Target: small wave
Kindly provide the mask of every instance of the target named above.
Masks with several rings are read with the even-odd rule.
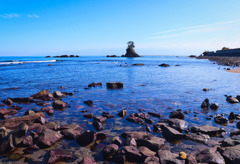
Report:
[[[38,61],[24,61],[18,62],[20,61],[15,61],[11,60],[13,61],[1,62],[0,63],[1,64],[6,64],[4,65],[13,64],[18,64],[31,63],[39,63],[52,62],[56,62],[56,60],[52,60]]]

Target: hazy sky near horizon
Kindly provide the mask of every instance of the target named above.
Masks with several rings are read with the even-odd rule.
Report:
[[[37,55],[59,55],[64,54],[97,55],[124,54],[127,46],[127,42],[131,40],[135,42],[136,52],[141,55],[200,55],[203,51],[208,50],[214,51],[223,47],[237,48],[240,47],[240,0],[200,0],[196,1],[190,0],[173,0],[169,1],[163,0],[0,0],[0,56]]]

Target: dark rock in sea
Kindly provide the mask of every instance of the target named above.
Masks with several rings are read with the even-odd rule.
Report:
[[[93,131],[86,131],[81,134],[82,135],[77,136],[76,142],[77,141],[79,145],[84,146],[90,145],[91,144],[96,141],[96,133]]]
[[[21,98],[12,98],[13,102],[18,103],[30,103],[34,102],[33,99],[33,97],[25,97]]]
[[[240,135],[240,130],[236,130],[231,132],[230,131],[230,135],[231,137],[236,135]]]
[[[197,154],[196,155],[196,159],[198,163],[204,163],[225,164],[224,158],[222,157],[218,151],[216,151],[212,148],[208,148],[203,150]]]
[[[203,88],[203,91],[209,91],[209,89],[207,88]]]
[[[50,101],[54,99],[53,95],[51,93],[50,94],[48,90],[43,90],[31,96],[32,97],[35,99],[38,99],[46,101]]]
[[[52,149],[54,150],[50,150],[48,162],[46,163],[51,164],[53,164],[60,161],[67,161],[72,160],[77,158],[69,152],[65,151],[67,150],[61,149]]]
[[[18,113],[18,111],[14,109],[10,109],[2,108],[0,110],[0,118],[4,119],[8,118],[9,115],[13,115],[17,113]]]
[[[50,58],[52,56],[46,56],[46,58]]]
[[[95,82],[88,85],[89,88],[92,87],[102,86],[102,83],[100,81],[99,83]]]
[[[222,152],[221,153],[223,157],[225,160],[226,164],[236,164],[240,163],[240,145],[236,145],[238,146],[235,146],[227,148]]]
[[[234,120],[236,117],[234,113],[235,112],[231,112],[228,117],[229,120]]]
[[[111,142],[114,144],[115,144],[119,146],[123,145],[122,144],[122,141],[120,137],[117,136],[113,138]]]
[[[194,133],[201,132],[199,133],[207,134],[211,136],[213,135],[214,136],[218,134],[218,133],[225,132],[225,129],[211,126],[209,125],[204,125],[202,126],[195,126],[191,128],[191,131]]]
[[[231,97],[233,96],[227,96],[226,101],[230,103],[239,103],[238,99],[236,98]]]
[[[133,48],[135,47],[134,44],[134,42],[132,45],[128,44],[128,48],[126,50],[126,54],[121,56],[122,57],[139,57],[141,56],[137,54]]]
[[[67,55],[61,55],[60,57],[64,58],[65,57],[70,57]]]
[[[108,55],[105,57],[117,57],[117,55]]]
[[[94,104],[92,100],[86,100],[88,101],[84,101],[84,105],[85,104],[89,106],[93,106],[93,104]]]
[[[228,121],[229,120],[221,115],[218,115],[214,117],[214,122],[221,125],[227,124]]]
[[[137,63],[133,64],[133,66],[143,66],[145,64],[141,63]]]
[[[194,55],[191,55],[187,57],[193,58],[196,58],[198,56]]]
[[[109,159],[113,157],[111,156],[114,156],[118,151],[118,147],[119,149],[118,145],[114,144],[109,144],[111,145],[108,145],[104,148],[102,152],[104,159]]]
[[[65,110],[67,108],[67,104],[64,102],[60,100],[55,100],[52,105],[54,109],[59,110]]]
[[[94,118],[95,117],[94,114],[90,113],[92,114],[84,114],[83,118],[84,117],[87,118]]]
[[[125,146],[119,150],[118,155],[124,156],[125,157],[127,161],[132,162],[143,162],[144,159],[143,158],[139,151],[136,147],[132,146]]]
[[[187,128],[188,124],[186,121],[180,119],[174,118],[170,119],[169,118],[168,124],[169,122],[169,126],[179,131],[179,132],[183,132],[184,129]]]
[[[202,143],[205,144],[210,138],[210,136],[206,134],[196,133],[188,133],[190,134],[185,134],[183,138],[186,140],[190,140],[196,142]]]
[[[94,121],[95,120],[103,124],[105,124],[107,119],[106,117],[100,116],[98,117],[94,117]]]
[[[154,131],[155,132],[161,132],[164,125],[165,126],[167,125],[164,123],[157,123],[153,125]]]
[[[172,140],[178,140],[182,138],[183,136],[183,134],[176,130],[168,126],[164,126],[165,125],[161,126],[161,127],[163,131],[162,133],[163,135],[166,139],[171,141]]]
[[[7,105],[10,106],[14,103],[13,102],[12,100],[8,98],[8,99],[3,100],[2,102]]]
[[[125,117],[127,113],[127,110],[123,110],[119,112],[118,115],[120,117]]]
[[[102,130],[104,125],[100,122],[96,120],[94,120],[93,124],[92,124],[94,128],[98,131]]]
[[[52,66],[52,64],[48,64],[48,66]]]
[[[148,112],[149,115],[160,118],[162,117],[162,115],[158,113]]]
[[[129,116],[131,117],[128,117],[125,119],[131,122],[139,124],[144,125],[144,123],[143,119],[140,119],[142,118],[131,116],[133,117]]]
[[[94,159],[86,157],[84,158],[83,159],[80,163],[81,164],[97,164],[97,163]]]
[[[170,65],[165,63],[163,63],[157,66],[164,67],[170,67]]]
[[[145,146],[141,146],[137,149],[141,152],[140,153],[144,159],[148,157],[155,156],[156,154],[156,152],[152,151],[146,147]]]
[[[70,55],[69,57],[76,57],[74,55]]]
[[[240,95],[237,95],[236,97],[240,103]]]
[[[114,115],[112,115],[107,112],[103,112],[102,115],[103,117],[110,118],[114,118]]]
[[[208,108],[210,105],[208,98],[207,98],[202,102],[201,107],[202,108]]]
[[[219,107],[218,103],[211,103],[210,108],[214,110],[217,110]]]
[[[124,146],[132,146],[137,147],[137,143],[135,139],[131,137],[128,137],[125,139]]]
[[[84,129],[77,124],[73,123],[72,124],[66,125],[61,126],[60,129],[61,133],[64,137],[64,138],[72,140],[74,140],[78,137],[77,136],[82,134],[83,130]]]
[[[52,116],[54,113],[53,109],[51,109],[47,111],[47,114],[50,116]]]
[[[160,149],[164,147],[165,143],[165,139],[153,136],[151,137],[149,138],[151,139],[139,139],[137,140],[137,144],[138,146],[142,146],[146,147],[152,151],[156,152]]]
[[[63,137],[63,135],[59,132],[61,131],[56,131],[49,129],[43,129],[39,135],[39,136],[36,141],[37,146],[39,146],[41,148],[47,148],[51,146],[62,139]]]
[[[40,101],[39,102],[35,101],[36,104],[40,106],[47,106],[52,104],[52,102]]]
[[[35,112],[31,110],[27,110],[24,114],[24,115],[28,115],[35,114]]]
[[[160,163],[163,164],[185,164],[185,160],[182,160],[177,157],[180,155],[173,153],[172,153],[168,150],[159,150],[157,154],[160,160]]]
[[[4,107],[5,105],[6,104],[0,103],[0,107]],[[1,101],[1,97],[0,99]]]
[[[49,107],[42,107],[41,110],[43,112],[47,112],[52,109],[54,108],[51,106],[47,106]]]
[[[110,89],[119,89],[123,88],[123,83],[119,82],[110,82],[106,83],[107,88]]]
[[[171,118],[185,119],[184,118],[184,113],[180,110],[182,109],[179,109],[176,111],[171,112],[170,117]]]
[[[238,121],[237,124],[237,128],[240,129],[240,121]]]
[[[144,160],[144,164],[159,164],[159,158],[155,156],[150,156],[148,157]]]

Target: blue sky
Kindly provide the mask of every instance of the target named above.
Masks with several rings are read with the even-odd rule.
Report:
[[[55,55],[68,54],[91,55],[104,55],[115,54],[120,55],[125,53],[127,42],[131,40],[135,42],[135,51],[141,55],[183,55],[187,56],[193,54],[199,55],[206,50],[215,50],[220,49],[224,46],[232,48],[240,47],[240,12],[239,8],[240,4],[240,0],[200,0],[196,1],[190,0],[173,0],[169,1],[163,0],[0,0],[0,56],[37,55]]]

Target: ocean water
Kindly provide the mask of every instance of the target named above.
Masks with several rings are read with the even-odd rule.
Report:
[[[143,109],[145,113],[149,111],[162,114],[165,118],[169,118],[170,112],[181,109],[190,113],[185,115],[185,120],[189,122],[189,127],[196,125],[203,125],[207,124],[220,127],[224,127],[228,132],[235,129],[236,122],[230,123],[226,126],[215,124],[213,120],[206,120],[209,115],[224,114],[228,115],[232,111],[235,113],[240,113],[240,104],[227,104],[225,95],[230,95],[235,96],[240,94],[240,74],[229,73],[224,70],[224,66],[220,66],[207,60],[201,60],[192,58],[171,56],[148,56],[137,58],[110,58],[95,56],[91,57],[67,58],[24,57],[0,57],[0,98],[3,100],[7,98],[24,97],[28,97],[44,89],[50,90],[52,92],[56,91],[67,92],[75,92],[73,96],[64,97],[63,101],[69,103],[69,107],[64,111],[56,111],[52,117],[46,115],[47,121],[60,121],[61,124],[78,123],[86,130],[96,130],[91,126],[92,119],[87,119],[83,118],[82,110],[87,110],[96,116],[100,116],[104,110],[116,116],[114,119],[108,119],[102,131],[108,135],[107,140],[94,150],[96,159],[102,160],[100,153],[103,146],[114,136],[120,136],[123,131],[144,130],[145,126],[140,125],[128,122],[125,118],[121,118],[116,115],[121,109],[127,109],[128,114],[139,112],[139,109]],[[218,110],[204,110],[200,108],[202,101],[206,98],[210,99],[210,103],[219,103],[220,106]],[[30,109],[41,110],[41,106],[34,104],[19,104],[24,107],[14,117],[23,115],[26,110]],[[109,90],[106,87],[106,82],[111,82],[118,81],[124,83],[123,89]],[[91,88],[87,90],[83,88],[93,82],[102,82],[103,86],[99,87]],[[86,100],[91,100],[95,103],[93,107],[89,107],[82,102]],[[158,64],[166,63],[172,65],[169,67],[159,67]],[[173,144],[173,149],[179,150],[179,144]],[[150,117],[156,124],[159,120],[158,118]],[[132,66],[136,63],[143,63],[143,66]],[[70,142],[69,146],[79,146],[78,144]],[[203,88],[208,88],[211,90],[204,93]],[[150,132],[154,135],[161,136],[161,134]],[[189,144],[186,140],[182,144]],[[52,63],[52,67],[47,65]],[[59,88],[64,85],[64,89]],[[148,125],[152,128],[152,125]]]

